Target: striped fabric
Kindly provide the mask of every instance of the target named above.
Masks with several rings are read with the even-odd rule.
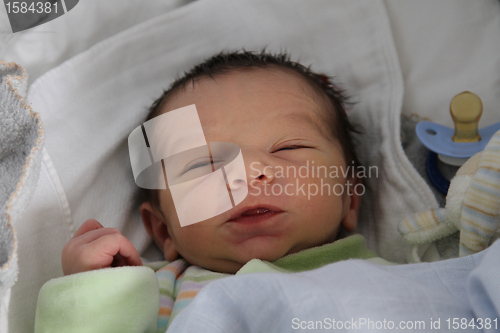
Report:
[[[160,300],[160,308],[157,323],[157,333],[163,333],[179,313],[184,309],[203,287],[213,281],[232,275],[210,271],[190,264],[182,258],[172,262],[162,261],[144,264],[154,270],[159,284]],[[366,259],[378,264],[387,265],[393,264],[375,256],[377,255],[367,248],[364,239],[361,235],[352,235],[331,243],[308,249],[288,255],[271,263],[257,259],[250,260],[235,274],[238,275],[261,272],[297,272],[315,269],[334,262],[351,259]]]
[[[467,189],[462,207],[461,220],[461,229],[459,255],[463,256],[484,250],[488,245],[495,231],[499,229],[500,225],[500,130],[492,138],[487,145],[481,156],[479,163],[479,168]]]
[[[182,258],[172,262],[157,262],[145,264],[149,267],[156,271],[156,275],[159,283],[160,299],[160,309],[157,324],[157,332],[164,333],[169,324],[181,310],[185,308],[201,289],[209,283],[213,281],[231,275],[214,272],[191,265]]]
[[[398,226],[399,231],[407,241],[413,244],[420,244],[435,241],[451,234],[457,230],[456,226],[448,221],[447,220],[446,209],[441,208],[420,212],[419,212],[405,218]]]

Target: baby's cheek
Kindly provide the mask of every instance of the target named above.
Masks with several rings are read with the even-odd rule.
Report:
[[[188,256],[194,259],[198,257],[206,257],[210,256],[213,252],[214,247],[217,247],[217,242],[211,238],[210,232],[210,228],[204,226],[203,222],[197,224],[189,226],[184,227],[180,227],[180,234],[177,241],[182,252],[184,252],[186,257]]]
[[[329,233],[337,229],[341,222],[343,209],[343,196],[340,192],[334,193],[332,189],[328,194],[326,185],[320,183],[319,185],[324,185],[323,192],[319,191],[318,195],[309,197],[311,199],[307,201],[309,206],[307,210],[314,228],[323,233]],[[334,185],[339,183],[333,183],[333,182],[328,185]],[[335,188],[339,189],[340,185]]]

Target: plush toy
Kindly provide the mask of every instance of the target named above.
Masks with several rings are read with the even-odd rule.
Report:
[[[447,194],[445,208],[439,208],[413,214],[400,222],[398,229],[406,241],[414,244],[409,258],[409,262],[433,261],[456,256],[464,256],[482,251],[490,245],[500,235],[500,130],[495,133],[482,152],[477,153],[462,165],[452,180]],[[458,248],[454,255],[450,255],[449,248]]]

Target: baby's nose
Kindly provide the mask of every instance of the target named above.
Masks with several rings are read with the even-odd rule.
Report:
[[[252,186],[252,184],[261,183],[269,183],[273,181],[275,177],[275,172],[272,163],[272,159],[269,154],[263,151],[255,149],[242,148],[243,158],[244,158],[247,177],[246,181],[249,186]]]
[[[269,183],[273,181],[275,177],[275,173],[271,166],[266,166],[268,167],[264,168],[260,175],[259,175],[252,181],[258,181],[266,183]]]
[[[257,182],[270,183],[275,178],[274,173],[274,172],[266,170],[265,173],[263,173],[255,177],[251,175],[248,176],[248,183],[253,183]],[[247,185],[247,181],[243,179],[240,178],[232,180],[231,189],[235,190]]]
[[[257,163],[253,163],[252,168],[251,166],[251,171],[247,174],[248,182],[251,185],[264,184],[268,184],[272,182],[275,178],[275,172],[273,166],[259,162]]]

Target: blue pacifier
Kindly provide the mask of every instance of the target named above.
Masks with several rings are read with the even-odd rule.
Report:
[[[456,128],[454,129],[431,122],[420,122],[416,127],[416,133],[422,144],[430,150],[427,160],[426,166],[428,177],[435,187],[442,193],[446,195],[449,187],[449,180],[444,177],[438,169],[437,158],[448,165],[460,166],[476,153],[482,151],[491,138],[500,128],[500,122],[489,126],[482,129],[478,129],[478,123],[483,111],[483,107],[481,99],[475,94],[468,91],[464,91],[453,98],[450,104],[450,112]]]

